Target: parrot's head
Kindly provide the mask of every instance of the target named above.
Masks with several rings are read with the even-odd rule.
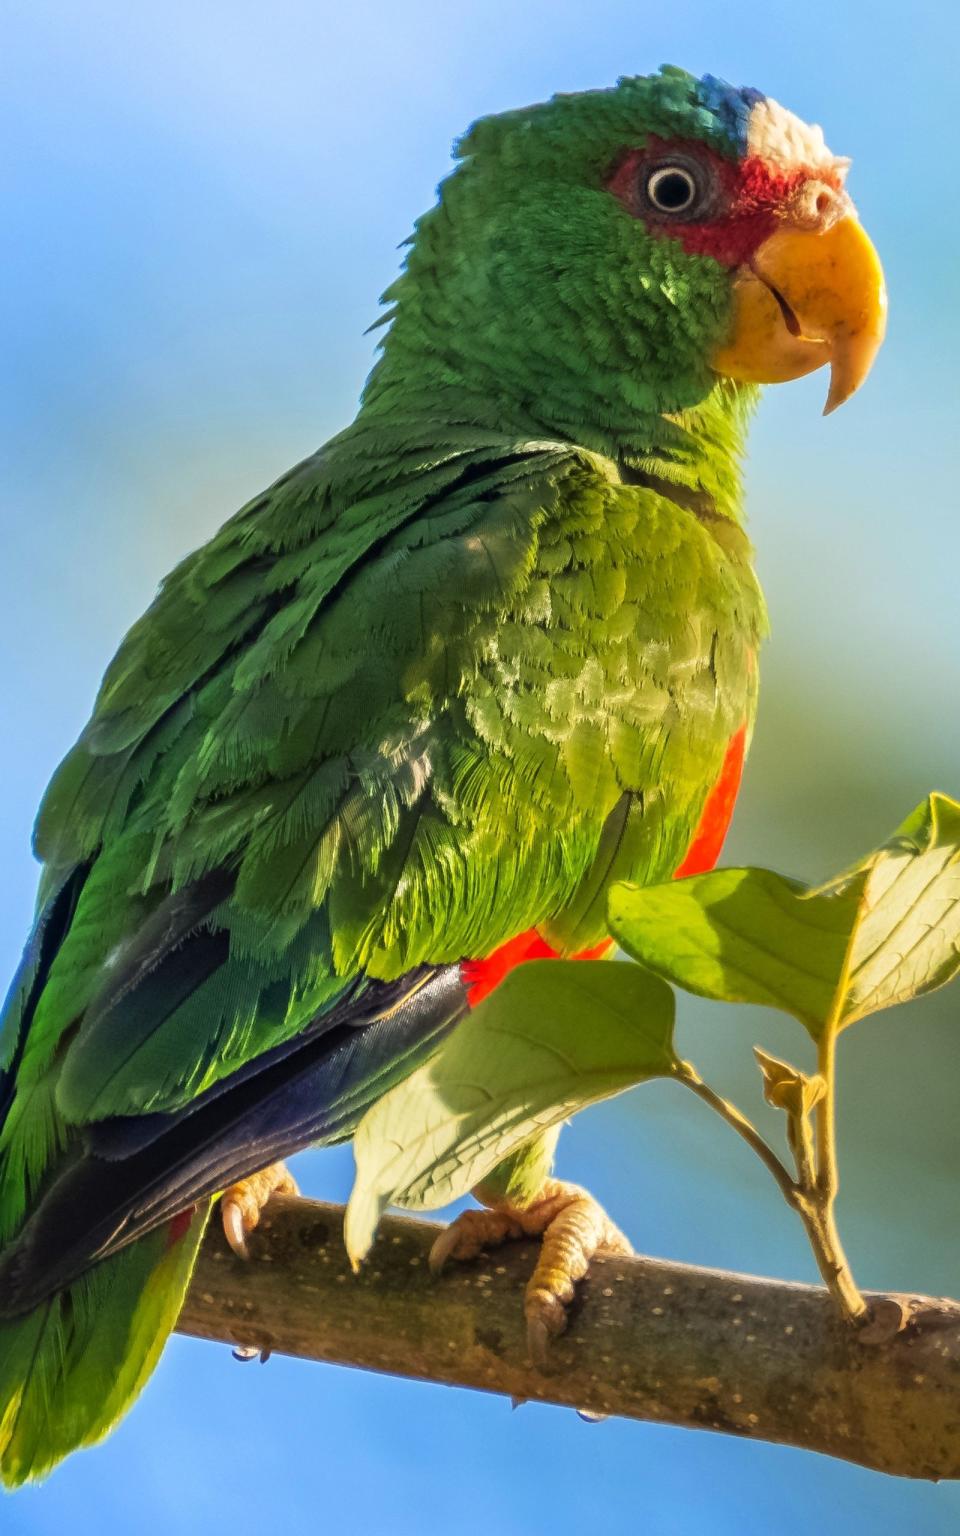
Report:
[[[404,274],[386,296],[395,303],[395,343],[409,359],[411,347],[434,384],[511,402],[551,425],[588,425],[612,430],[639,414],[680,412],[703,401],[723,379],[741,385],[790,380],[829,364],[828,412],[846,400],[864,380],[883,337],[886,305],[882,269],[846,190],[848,162],[828,150],[822,133],[761,93],[668,67],[656,75],[623,79],[612,89],[556,97],[547,103],[478,121],[458,144],[459,167],[441,188],[438,205],[418,223]]]

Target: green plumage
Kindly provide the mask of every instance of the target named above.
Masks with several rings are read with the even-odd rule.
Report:
[[[105,1263],[92,1268],[68,1290],[39,1307],[23,1322],[0,1322],[0,1439],[4,1482],[14,1486],[45,1473],[72,1450],[100,1440],[139,1393],[154,1368],[180,1310],[205,1225],[205,1215],[195,1217],[188,1232],[172,1245],[164,1231],[151,1234]]]
[[[687,76],[677,72],[479,124],[463,143],[463,164],[419,228],[405,271],[392,290],[393,322],[355,424],[251,503],[172,574],[109,668],[89,726],[52,781],[36,824],[49,921],[12,992],[0,1034],[10,1102],[0,1132],[0,1243],[14,1251],[25,1221],[99,1122],[177,1110],[301,1030],[355,982],[483,955],[535,925],[558,950],[574,953],[604,936],[604,892],[611,879],[667,879],[682,859],[733,732],[752,721],[763,610],[739,516],[738,457],[749,399],[710,373],[706,355],[729,316],[729,273],[633,221],[599,183],[612,152],[651,131],[727,142]],[[60,1299],[0,1328],[0,1471],[14,1484],[105,1432],[139,1388],[176,1316],[200,1226],[169,1249],[162,1229],[94,1267]],[[377,1088],[358,1089],[358,1115]]]

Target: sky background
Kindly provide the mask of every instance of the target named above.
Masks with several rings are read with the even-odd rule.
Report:
[[[0,77],[0,204],[3,208],[0,649],[6,681],[1,702],[0,970],[11,973],[30,919],[36,876],[27,838],[48,774],[84,723],[103,666],[168,569],[248,497],[350,419],[375,343],[365,335],[414,219],[431,201],[453,137],[478,115],[673,63],[759,87],[825,129],[832,148],[855,159],[850,187],[888,269],[890,336],[867,387],[839,413],[822,421],[823,376],[768,392],[753,431],[748,479],[752,527],[773,618],[757,737],[725,860],[768,864],[804,878],[825,877],[883,838],[931,787],[960,794],[956,255],[960,217],[954,186],[957,8],[941,4],[676,0],[668,6],[593,0],[516,3],[229,3],[7,3]],[[2,1536],[92,1536],[114,1528],[145,1533],[335,1529],[403,1536],[434,1525],[462,1535],[646,1530],[652,1536],[955,1532],[960,1524],[960,1488],[917,1486],[783,1448],[618,1421],[586,1427],[574,1414],[275,1358],[265,1367],[235,1364],[227,1349],[175,1338],[142,1401],[106,1446],[70,1461],[45,1485],[0,1504]],[[958,1294],[958,989],[852,1030],[841,1053],[842,1230],[861,1284]],[[562,1139],[559,1172],[589,1185],[643,1250],[684,1260],[813,1279],[800,1228],[747,1150],[699,1104],[661,1083],[580,1117]],[[681,1003],[680,1050],[762,1119],[750,1043],[804,1060],[800,1028],[766,1014]],[[350,1153],[303,1156],[295,1167],[306,1193],[342,1200],[350,1187]]]

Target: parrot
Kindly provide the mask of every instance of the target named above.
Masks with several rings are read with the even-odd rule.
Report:
[[[399,275],[385,293],[378,354],[351,425],[249,502],[166,578],[107,669],[88,724],[53,776],[36,818],[35,849],[42,866],[35,922],[0,1018],[0,1479],[13,1489],[109,1433],[146,1383],[174,1326],[211,1211],[239,1255],[273,1192],[296,1189],[283,1161],[301,1149],[349,1141],[367,1110],[431,1056],[513,967],[534,959],[609,955],[604,896],[614,880],[653,884],[712,868],[730,821],[757,709],[758,651],[769,625],[743,514],[742,451],[760,387],[829,367],[828,413],[861,386],[884,337],[886,299],[882,266],[846,188],[849,161],[832,153],[820,131],[762,92],[671,67],[478,120],[460,140],[435,206],[417,221]],[[531,1355],[541,1361],[597,1248],[630,1251],[626,1239],[585,1189],[553,1178],[554,1130],[517,1147],[436,1242],[436,1268],[523,1233],[542,1242],[524,1301]]]

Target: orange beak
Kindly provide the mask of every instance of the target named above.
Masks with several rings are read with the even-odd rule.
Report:
[[[887,303],[883,271],[875,249],[855,216],[850,213],[823,231],[784,226],[761,245],[749,265],[741,269],[734,281],[734,307],[732,335],[714,354],[710,364],[720,374],[743,382],[772,383],[796,379],[829,363],[832,377],[823,414],[829,414],[856,392],[868,373],[885,334]]]

